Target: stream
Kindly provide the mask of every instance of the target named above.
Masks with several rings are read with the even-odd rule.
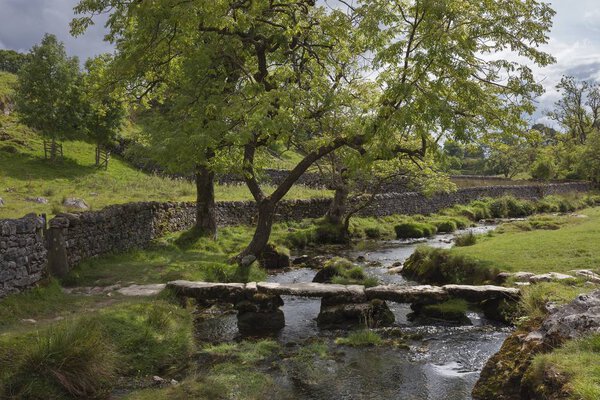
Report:
[[[333,359],[315,358],[309,362],[300,363],[291,358],[278,359],[279,368],[265,368],[277,384],[278,390],[269,399],[327,400],[347,399],[352,400],[416,399],[421,400],[429,399],[462,400],[471,398],[470,393],[487,359],[497,351],[511,331],[509,327],[487,320],[480,313],[472,312],[467,313],[472,325],[459,326],[442,323],[411,322],[406,317],[411,311],[409,304],[387,303],[397,319],[393,328],[417,338],[408,342],[408,348],[386,346],[354,348],[334,345],[335,337],[346,336],[347,332],[322,330],[317,327],[316,318],[320,309],[320,299],[283,296],[286,325],[275,338],[287,349],[298,349],[317,338],[326,342],[335,355]],[[406,261],[420,243],[443,248],[452,247],[453,234],[444,234],[420,241],[367,241],[348,249],[335,251],[335,255],[355,260],[359,257],[368,274],[377,277],[383,284],[415,285],[398,274],[391,274],[387,271],[394,263]],[[216,318],[200,319],[197,325],[197,336],[200,341],[220,342],[239,339],[236,314],[226,314]],[[268,281],[287,283],[311,282],[317,271],[305,267],[270,275]],[[469,230],[484,234],[495,226],[478,226],[455,234],[462,234]]]

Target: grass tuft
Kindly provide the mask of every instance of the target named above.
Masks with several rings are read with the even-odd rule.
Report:
[[[347,337],[341,338],[337,338],[334,342],[338,345],[342,345],[354,347],[379,346],[384,342],[380,335],[373,331],[367,329],[363,329],[350,333]]]

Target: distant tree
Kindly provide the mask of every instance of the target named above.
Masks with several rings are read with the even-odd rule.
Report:
[[[83,101],[83,123],[87,136],[96,146],[95,165],[99,166],[101,161],[100,156],[102,148],[106,151],[108,146],[117,136],[125,121],[127,114],[124,98],[124,90],[120,87],[109,87],[106,83],[107,79],[105,76],[108,64],[111,60],[111,56],[107,54],[86,61],[86,72],[83,79],[84,94]],[[108,158],[104,167],[108,168]]]
[[[541,152],[537,157],[531,168],[531,174],[534,179],[546,181],[550,180],[555,178],[557,174],[557,168],[555,158],[551,155],[546,152]]]
[[[555,129],[543,124],[540,123],[532,125],[531,129],[539,132],[541,137],[541,146],[548,146],[557,145],[561,138],[561,133]]]
[[[588,139],[584,148],[582,157],[579,159],[580,169],[585,174],[585,178],[597,184],[600,184],[600,132],[596,130],[589,134]]]
[[[17,73],[22,66],[26,63],[28,59],[28,55],[12,50],[0,50],[0,71],[4,71],[12,73]]]
[[[548,113],[549,117],[557,122],[565,129],[572,139],[581,144],[585,143],[587,136],[595,129],[600,129],[600,84],[590,81],[577,81],[574,77],[568,76],[564,76],[556,87],[562,96],[555,104],[554,110]]]
[[[57,149],[57,140],[73,137],[81,132],[81,95],[81,76],[79,68],[79,62],[77,58],[67,56],[63,43],[58,41],[54,35],[46,34],[39,45],[34,45],[29,55],[29,61],[22,66],[18,73],[18,81],[16,99],[16,104],[20,119],[28,126],[38,131],[46,139],[50,140],[50,159],[55,160]]]

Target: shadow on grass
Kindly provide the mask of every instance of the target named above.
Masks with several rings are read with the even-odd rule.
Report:
[[[70,158],[58,159],[54,161],[47,160],[39,157],[23,154],[12,154],[4,156],[0,156],[0,167],[4,175],[18,180],[27,181],[33,179],[73,179],[93,174],[98,170],[92,165],[81,165],[75,160]]]

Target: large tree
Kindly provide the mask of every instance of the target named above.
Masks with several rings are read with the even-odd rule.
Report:
[[[312,0],[290,1],[173,1],[133,2],[113,0],[82,0],[76,11],[88,13],[109,11],[110,39],[117,43],[122,72],[143,69],[143,74],[133,86],[142,93],[169,93],[169,76],[175,71],[183,74],[182,82],[195,82],[198,77],[212,76],[224,86],[221,97],[228,102],[222,109],[223,100],[200,101],[206,122],[223,124],[227,129],[207,130],[202,136],[208,138],[196,149],[198,154],[226,145],[233,156],[240,153],[242,174],[257,204],[257,225],[253,239],[241,255],[260,255],[268,241],[277,205],[305,170],[321,158],[345,146],[361,152],[372,143],[380,143],[384,154],[412,154],[422,151],[432,137],[446,131],[466,141],[482,132],[500,131],[523,126],[522,113],[533,111],[532,98],[541,92],[526,64],[506,60],[505,52],[513,52],[527,62],[545,65],[553,61],[550,56],[538,50],[537,46],[546,42],[553,12],[548,5],[538,1],[507,0],[502,2],[411,0],[392,2],[385,0],[362,0],[353,5],[341,0],[332,5],[317,4]],[[305,156],[272,193],[265,193],[258,180],[261,153],[277,144],[302,147]],[[203,63],[182,67],[191,56],[208,51],[215,65],[206,71]],[[229,64],[234,71],[232,84],[220,78]],[[89,17],[75,22],[76,29],[90,23]],[[194,113],[196,102],[191,101],[187,110]]]
[[[44,138],[50,140],[50,158],[55,160],[57,148],[56,141],[65,138],[69,138],[81,133],[82,113],[82,99],[81,77],[78,58],[74,57],[68,57],[63,44],[54,35],[46,34],[39,45],[34,45],[29,55],[28,61],[19,69],[16,103],[18,115],[24,123],[40,132]]]
[[[555,104],[554,110],[548,113],[549,117],[559,123],[576,143],[581,144],[585,143],[588,136],[592,131],[600,129],[600,84],[592,81],[579,81],[570,76],[564,76],[555,88],[561,93],[561,97]]]

